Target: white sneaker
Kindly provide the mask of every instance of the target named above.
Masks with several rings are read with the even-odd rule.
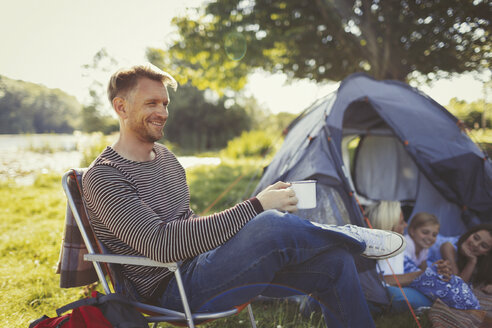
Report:
[[[360,242],[365,242],[366,247],[362,254],[363,256],[374,259],[386,259],[397,255],[404,251],[406,244],[405,238],[400,234],[395,232],[376,229],[370,229],[348,224],[343,226],[329,225],[312,222],[311,223],[324,229],[335,231],[346,235]]]

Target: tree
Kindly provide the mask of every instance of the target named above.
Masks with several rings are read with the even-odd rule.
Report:
[[[227,141],[241,134],[242,131],[250,129],[251,121],[244,109],[226,97],[219,98],[207,97],[205,92],[198,89],[188,84],[189,85],[181,85],[176,92],[171,92],[170,96],[169,115],[164,132],[166,139],[186,150],[201,151],[224,148],[228,142]]]
[[[110,134],[119,130],[119,122],[114,118],[108,115],[102,115],[95,105],[84,105],[82,109],[81,122],[81,131],[90,133],[95,132],[101,132],[104,134]]]
[[[49,133],[53,132],[58,133],[72,133],[77,126],[81,107],[75,97],[69,95],[58,89],[50,89],[40,85],[23,81],[10,79],[0,76],[0,133]]]
[[[431,79],[455,73],[478,71],[489,68],[491,57],[490,21],[492,4],[486,0],[258,0],[218,0],[208,3],[189,18],[185,17],[175,18],[172,23],[178,27],[179,37],[165,50],[153,48],[148,49],[148,57],[173,72],[181,84],[190,81],[201,89],[208,87],[221,92],[229,88],[239,90],[245,85],[247,75],[256,67],[272,72],[284,72],[291,78],[306,78],[318,81],[340,81],[352,72],[365,71],[378,79],[408,80],[415,71]],[[247,46],[245,56],[240,52]]]
[[[467,127],[471,128],[475,128],[482,127],[482,128],[491,127],[492,119],[486,116],[486,109],[489,104],[483,99],[482,99],[469,103],[463,100],[459,100],[456,98],[452,98],[449,103],[446,107],[451,113],[464,122]]]
[[[82,110],[81,130],[85,132],[102,132],[108,134],[119,130],[119,126],[118,120],[114,117],[114,114],[106,96],[106,89],[102,81],[107,81],[110,74],[115,71],[118,64],[117,60],[109,54],[105,48],[102,48],[94,55],[91,63],[82,66],[84,69],[84,75],[90,82],[88,88],[88,99]]]
[[[489,114],[490,116],[490,109],[491,105],[490,101],[488,101],[490,94],[492,90],[492,80],[489,79],[489,81],[482,81],[483,85],[483,108],[481,116],[481,127],[486,129],[488,125],[489,127],[491,123],[487,124],[487,120],[491,121],[488,116]]]

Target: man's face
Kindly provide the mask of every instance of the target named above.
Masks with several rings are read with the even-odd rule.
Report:
[[[138,82],[136,88],[128,94],[127,99],[128,108],[127,127],[137,138],[144,142],[153,143],[163,137],[163,129],[168,116],[167,107],[169,103],[169,98],[167,89],[163,83],[159,81],[155,81],[147,78],[141,78]]]

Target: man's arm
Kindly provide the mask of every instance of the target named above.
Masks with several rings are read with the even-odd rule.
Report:
[[[100,165],[90,169],[84,177],[84,196],[91,214],[91,218],[96,226],[107,228],[108,233],[114,236],[139,253],[154,260],[162,262],[172,262],[186,259],[215,248],[221,245],[233,236],[251,219],[264,210],[258,200],[248,200],[222,212],[202,217],[196,216],[173,218],[163,218],[154,212],[151,207],[140,199],[138,192],[130,181],[115,168],[104,165]],[[99,229],[101,233],[105,229]]]

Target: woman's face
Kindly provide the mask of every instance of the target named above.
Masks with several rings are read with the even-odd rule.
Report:
[[[404,217],[402,212],[401,211],[399,220],[397,224],[393,226],[392,231],[402,234],[404,233],[404,230],[407,225],[408,224],[404,221]]]
[[[488,252],[492,250],[492,236],[488,231],[484,230],[479,230],[479,231],[472,233],[463,243],[461,247],[466,250],[471,254],[478,257],[479,256],[487,254]]]

